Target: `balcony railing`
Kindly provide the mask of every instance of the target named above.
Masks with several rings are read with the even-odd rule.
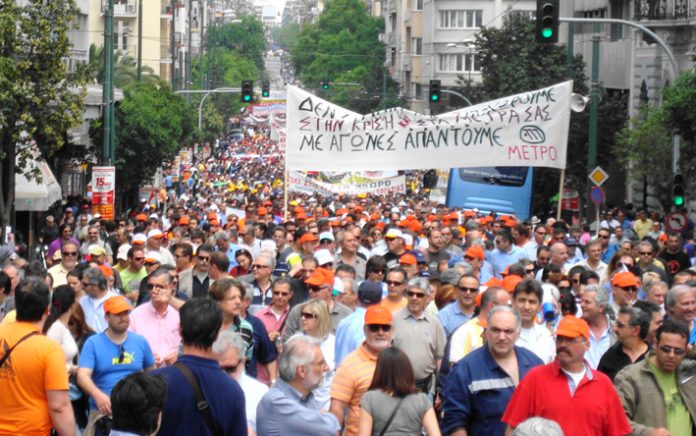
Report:
[[[687,19],[696,17],[696,0],[636,0],[634,14],[636,20],[668,20]]]
[[[130,0],[128,1],[124,1],[114,4],[114,17],[137,17],[137,6],[135,0]],[[108,8],[108,2],[104,1],[102,4],[101,12],[103,16]]]

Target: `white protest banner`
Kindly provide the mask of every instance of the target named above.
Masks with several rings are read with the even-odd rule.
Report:
[[[356,195],[362,193],[376,195],[383,195],[395,193],[405,193],[405,176],[400,176],[366,181],[362,183],[340,183],[334,184],[322,182],[309,178],[297,172],[291,171],[288,175],[288,189],[291,191],[324,196],[331,196],[337,193],[342,193],[348,195]]]
[[[436,116],[425,116],[399,107],[362,116],[324,100],[288,84],[286,164],[288,170],[359,171],[368,169],[374,171],[413,169],[501,166],[520,166],[565,168],[572,88],[572,80],[545,88],[495,100]]]

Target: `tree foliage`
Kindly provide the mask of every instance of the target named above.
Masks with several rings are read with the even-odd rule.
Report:
[[[520,15],[506,16],[504,24],[501,28],[483,28],[476,36],[476,45],[478,49],[482,78],[481,84],[476,85],[463,76],[459,77],[459,92],[468,97],[474,104],[552,85],[569,79],[566,57],[566,47],[562,45],[543,45],[535,42],[535,22]],[[587,167],[589,110],[571,114],[566,172],[572,186],[582,193],[587,190]],[[626,99],[624,95],[607,93],[600,89],[599,119],[597,148],[598,164],[607,164],[611,157],[609,151],[613,148],[616,126],[624,126],[626,118]],[[560,173],[556,170],[538,167],[535,171],[533,210],[543,212],[550,210],[549,199],[558,192]],[[573,92],[582,95],[589,94],[583,57],[575,55],[572,66]]]
[[[114,50],[113,69],[113,79],[114,87],[122,89],[134,85],[137,81],[137,61],[131,56],[125,55],[119,50]],[[90,78],[97,83],[102,84],[104,79],[104,55],[105,55],[103,46],[97,46],[92,44],[89,49],[88,65]],[[159,80],[150,66],[142,65],[141,70],[142,81],[149,83],[156,84]]]
[[[65,61],[70,55],[70,43],[68,39],[68,32],[78,11],[74,0],[53,0],[49,1],[29,0],[19,5],[14,1],[5,1],[0,4],[0,160],[0,230],[4,232],[5,226],[9,224],[14,201],[15,173],[21,171],[29,160],[35,159],[33,147],[38,148],[47,159],[67,143],[67,130],[80,122],[86,77],[86,70],[79,67],[75,73],[69,72]],[[31,178],[40,176],[36,173],[26,174]],[[14,165],[17,157],[20,165]]]
[[[369,16],[364,0],[328,0],[317,22],[306,26],[293,44],[291,52],[293,65],[298,76],[306,86],[318,88],[321,80],[329,80],[334,83],[340,83],[346,80],[361,84],[363,89],[339,89],[342,85],[335,85],[331,92],[324,95],[328,100],[345,107],[363,113],[377,109],[383,104],[381,98],[384,80],[385,45],[379,40],[379,36],[384,30],[384,18]],[[396,83],[387,78],[388,93],[393,103],[398,91]]]
[[[263,24],[257,19],[251,16],[241,16],[240,22],[224,24],[221,26],[212,26],[209,30],[209,47],[218,46],[237,53],[240,56],[250,60],[255,63],[258,70],[263,70],[264,66],[264,55],[266,48],[266,40],[264,34]]]
[[[181,147],[192,138],[195,126],[194,109],[188,105],[183,97],[172,93],[166,83],[154,84],[139,84],[125,91],[123,99],[117,107],[116,116],[116,182],[119,193],[126,195],[126,201],[137,199],[137,189],[141,183],[150,179],[166,160],[172,159]],[[101,120],[96,120],[90,130],[93,143],[100,143],[102,133]]]
[[[696,174],[696,67],[690,71],[682,73],[673,84],[664,90],[663,109],[667,117],[666,122],[676,133],[681,136],[679,168],[682,174],[689,175]],[[690,190],[696,189],[696,180],[692,177],[685,177],[689,184]]]
[[[274,44],[283,49],[288,50],[292,47],[295,41],[299,34],[300,30],[299,24],[295,22],[292,22],[282,26],[272,27],[271,32],[272,39]]]

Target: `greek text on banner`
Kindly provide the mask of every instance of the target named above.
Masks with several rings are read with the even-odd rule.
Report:
[[[332,196],[333,194],[342,193],[348,195],[366,194],[377,195],[384,195],[396,193],[405,193],[405,176],[398,176],[381,179],[375,179],[364,183],[354,184],[332,184],[318,181],[307,177],[297,172],[291,171],[288,175],[288,188],[290,191],[327,196]]]
[[[521,166],[565,168],[572,88],[572,80],[545,88],[499,99],[435,116],[426,116],[401,108],[389,109],[364,116],[333,104],[292,85],[288,85],[286,164],[288,170],[310,171],[315,170],[332,171],[390,170],[495,166]]]

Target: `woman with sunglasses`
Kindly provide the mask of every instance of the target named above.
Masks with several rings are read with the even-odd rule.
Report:
[[[358,436],[397,435],[406,435],[421,436],[423,428],[428,436],[440,436],[440,432],[433,406],[426,394],[419,392],[415,385],[414,372],[408,356],[397,347],[391,347],[382,351],[378,358],[373,379],[368,391],[362,396],[358,432]]]
[[[329,369],[326,373],[323,383],[314,392],[317,403],[321,405],[322,410],[328,410],[330,401],[330,387],[333,379],[335,368],[335,337],[331,332],[332,325],[327,305],[323,300],[313,299],[302,305],[300,309],[300,328],[303,334],[315,337],[321,341],[321,350]]]

